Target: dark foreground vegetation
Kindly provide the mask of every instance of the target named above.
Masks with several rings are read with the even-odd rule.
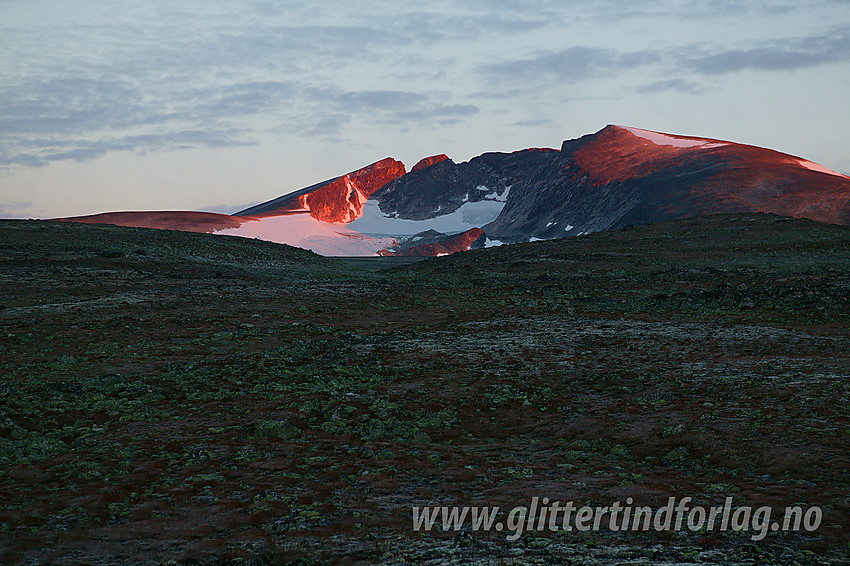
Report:
[[[374,262],[340,261],[269,243],[236,238],[110,226],[0,221],[0,563],[42,563],[257,564],[317,563],[698,564],[826,564],[847,561],[850,523],[850,324],[850,229],[766,215],[707,217],[579,237],[468,252],[377,271]],[[429,505],[527,506],[533,496],[603,506],[632,496],[636,505],[662,507],[669,497],[694,497],[693,505],[720,505],[731,496],[736,506],[821,506],[824,523],[814,532],[772,533],[755,542],[748,532],[530,532],[512,542],[498,532],[412,532],[411,507]]]

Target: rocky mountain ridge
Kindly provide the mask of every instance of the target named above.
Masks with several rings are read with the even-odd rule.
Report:
[[[206,232],[253,237],[303,247],[325,255],[440,255],[486,246],[579,235],[613,228],[716,213],[766,212],[844,225],[850,224],[850,178],[805,159],[758,147],[714,139],[668,134],[611,124],[596,133],[563,142],[560,149],[534,148],[508,153],[485,153],[466,162],[456,163],[444,154],[423,158],[408,172],[402,162],[389,157],[347,174],[284,195],[230,215],[189,212],[112,213],[66,219],[81,222],[97,222]]]

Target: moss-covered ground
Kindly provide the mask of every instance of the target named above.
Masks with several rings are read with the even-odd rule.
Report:
[[[491,248],[413,263],[337,260],[257,240],[165,231],[31,221],[0,221],[0,563],[123,563],[242,564],[332,563],[817,564],[839,563],[850,554],[850,229],[767,215],[725,215],[679,221],[560,240]],[[660,507],[671,497],[693,497],[693,505],[721,505],[728,496],[738,505],[822,507],[823,523],[815,532],[773,533],[756,542],[745,532],[533,532],[509,542],[503,532],[413,532],[410,509],[425,505],[526,506],[533,497],[603,506],[632,497],[636,505]]]

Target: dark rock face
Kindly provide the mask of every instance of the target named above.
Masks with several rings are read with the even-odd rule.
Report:
[[[387,184],[371,196],[378,201],[381,210],[398,218],[413,220],[425,220],[453,212],[466,202],[478,202],[494,192],[500,195],[509,187],[528,178],[551,164],[558,152],[554,150],[525,150],[512,153],[486,153],[467,162],[457,164],[448,158],[426,168],[413,171]]]
[[[709,139],[668,136],[672,145],[658,145],[622,127],[609,126],[597,133],[564,142],[554,166],[513,189],[499,218],[483,228],[490,237],[507,241],[519,241],[529,237],[548,238],[715,213],[767,212],[841,224],[850,224],[850,178],[810,169],[798,158],[766,149]]]
[[[461,251],[485,247],[486,235],[480,228],[474,228],[465,232],[450,236],[431,230],[418,234],[395,249],[385,249],[378,253],[383,256],[406,256],[429,257],[447,255]]]
[[[610,125],[599,132],[563,143],[561,150],[526,150],[507,154],[490,152],[460,165],[446,159],[423,169],[415,170],[391,182],[373,195],[383,212],[402,219],[424,220],[453,212],[465,202],[478,202],[491,190],[501,194],[510,186],[506,204],[497,219],[481,227],[490,238],[508,242],[527,241],[530,237],[546,239],[713,213],[764,212],[807,218],[827,223],[850,224],[850,178],[814,170],[799,158],[766,149],[710,139],[658,134]]]

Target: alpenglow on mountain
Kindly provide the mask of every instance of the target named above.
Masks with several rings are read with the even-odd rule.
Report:
[[[714,213],[765,212],[845,225],[850,224],[850,178],[810,161],[768,149],[712,139],[659,133],[635,128],[610,125],[596,133],[563,142],[560,149],[533,148],[509,153],[486,153],[460,164],[441,154],[423,159],[408,172],[403,164],[389,157],[350,173],[287,194],[230,215],[179,211],[105,213],[62,220],[181,230],[250,237],[301,247],[329,256],[402,255],[437,256],[486,246],[580,235],[596,231]]]

